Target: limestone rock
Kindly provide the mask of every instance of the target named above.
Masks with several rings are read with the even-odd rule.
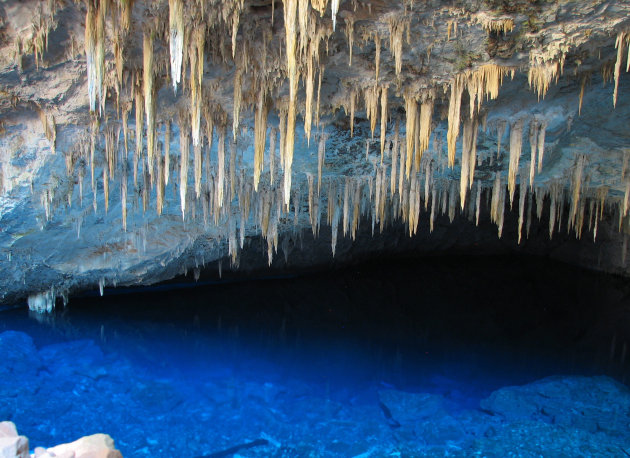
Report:
[[[0,458],[29,458],[29,443],[28,439],[24,436],[16,436],[14,437],[0,437]]]
[[[0,422],[0,438],[8,438],[17,437],[18,435],[16,427],[14,423],[9,421],[2,421],[4,422]]]
[[[59,456],[79,458],[122,458],[121,453],[115,448],[113,439],[109,435],[103,434],[94,434],[94,435],[83,437],[71,443],[63,444],[47,449],[47,453],[52,456],[58,457]]]

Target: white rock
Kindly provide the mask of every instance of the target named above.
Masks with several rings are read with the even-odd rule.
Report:
[[[29,458],[29,444],[28,439],[24,436],[16,436],[14,437],[0,437],[0,458]]]
[[[122,454],[115,448],[113,439],[109,435],[103,434],[94,434],[94,435],[83,437],[71,443],[63,444],[47,449],[49,455],[57,457],[70,458],[74,457],[79,458],[122,458]]]
[[[4,422],[0,422],[0,438],[9,437],[17,437],[18,435],[16,427],[14,423],[9,421],[2,421]]]

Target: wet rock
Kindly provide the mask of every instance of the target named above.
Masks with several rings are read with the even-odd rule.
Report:
[[[29,458],[29,443],[27,438],[23,436],[17,436],[13,437],[0,437],[0,458]]]
[[[47,453],[51,456],[57,457],[62,456],[81,458],[122,458],[122,454],[115,448],[113,439],[109,435],[103,434],[96,434],[84,437],[71,443],[63,444],[47,449]]]
[[[41,365],[33,340],[26,334],[14,331],[6,331],[0,334],[0,379],[5,379],[13,374],[20,374],[20,376],[35,376]]]
[[[592,433],[603,432],[615,435],[621,434],[622,426],[630,423],[630,389],[608,377],[551,377],[527,385],[515,387],[506,387],[496,391],[488,398],[481,401],[481,407],[510,421],[521,420],[533,420],[551,424],[575,427]]]
[[[0,438],[9,438],[16,437],[18,436],[17,431],[15,424],[9,421],[3,421],[5,422],[0,422]]]
[[[408,393],[396,390],[383,390],[378,393],[380,401],[390,410],[392,418],[402,425],[409,425],[431,418],[443,416],[446,412],[444,408],[444,400],[442,396],[426,393]]]

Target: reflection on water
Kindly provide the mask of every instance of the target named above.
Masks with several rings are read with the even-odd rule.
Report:
[[[458,258],[391,260],[305,277],[202,285],[186,289],[157,289],[123,295],[87,296],[75,299],[49,316],[30,316],[24,307],[0,311],[0,356],[5,362],[0,370],[0,419],[13,420],[34,446],[50,446],[96,432],[109,433],[125,456],[329,456],[503,455],[511,451],[524,456],[557,450],[603,456],[630,451],[630,397],[625,387],[627,342],[629,324],[626,280],[585,272],[548,261],[525,258]],[[572,415],[572,406],[580,406],[581,416]],[[539,379],[557,375],[562,377],[533,384]]]

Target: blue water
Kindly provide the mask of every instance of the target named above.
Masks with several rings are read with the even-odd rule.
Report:
[[[612,388],[620,406],[625,405],[625,322],[615,319],[628,305],[605,297],[618,297],[626,290],[618,280],[527,260],[458,259],[439,261],[409,261],[337,271],[329,274],[252,282],[208,285],[194,289],[147,291],[115,296],[74,298],[66,309],[60,306],[52,316],[33,315],[24,306],[0,311],[0,420],[12,420],[32,446],[51,446],[99,432],[110,434],[124,456],[182,457],[203,456],[504,456],[507,450],[518,456],[554,455],[559,435],[577,447],[591,444],[589,456],[614,456],[630,450],[630,433],[626,425],[617,427],[620,414],[587,422],[544,413],[537,417],[518,403],[523,391],[509,392],[510,414],[506,414],[501,403],[484,401],[502,387],[525,386],[525,394],[533,382],[551,376],[562,376],[561,386],[580,386],[574,392],[609,392]],[[545,407],[568,412],[573,404],[604,412],[607,398],[577,399],[568,396]],[[530,272],[537,266],[540,277],[524,279],[514,269]],[[512,437],[515,429],[539,443],[538,450],[522,437]],[[584,292],[568,288],[579,274]],[[454,283],[465,272],[485,272],[486,276],[471,276]],[[541,393],[543,401],[559,396],[555,384],[551,394]],[[601,298],[596,312],[589,301],[590,296]]]

